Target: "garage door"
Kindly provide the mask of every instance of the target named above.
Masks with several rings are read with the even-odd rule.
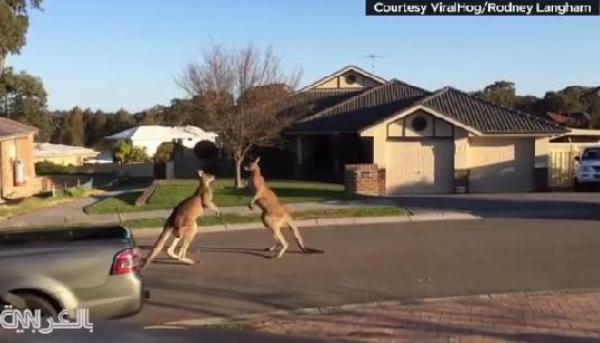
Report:
[[[503,138],[489,139],[473,138],[470,142],[469,152],[470,164],[469,186],[470,192],[522,192],[531,191],[533,187],[533,180],[535,161],[535,143],[534,139],[527,138],[519,139]]]
[[[386,188],[388,194],[449,193],[453,191],[454,169],[454,144],[452,140],[421,140],[423,141],[399,142],[388,142],[386,148]]]

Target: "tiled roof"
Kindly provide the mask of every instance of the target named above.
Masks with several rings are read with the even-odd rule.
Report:
[[[38,132],[38,129],[32,126],[27,125],[4,117],[0,117],[0,139],[22,135],[25,135]]]
[[[566,130],[561,126],[536,116],[496,105],[450,87],[445,88],[433,94],[418,87],[394,80],[387,84],[373,88],[336,105],[316,113],[297,122],[289,132],[308,133],[356,132],[373,125],[408,108],[419,105],[429,108],[483,134],[543,134],[562,133]]]
[[[363,93],[317,113],[298,122],[290,131],[293,132],[354,132],[363,128],[405,108],[412,105],[417,101],[430,94],[430,93],[420,88],[395,80],[386,84],[372,88]]]
[[[346,90],[330,89],[332,90],[324,89],[313,89],[304,92],[298,93],[292,96],[290,102],[285,107],[289,107],[298,105],[304,107],[302,110],[302,118],[312,115],[323,110],[334,106],[350,98],[354,97],[362,93],[367,89]]]
[[[468,94],[451,87],[447,87],[424,99],[419,103],[453,119],[484,134],[533,134],[562,133],[566,131],[562,126],[551,122],[540,117],[497,105]]]

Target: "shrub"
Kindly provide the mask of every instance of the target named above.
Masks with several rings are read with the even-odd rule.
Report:
[[[67,166],[59,164],[54,163],[50,161],[43,161],[41,162],[37,162],[35,165],[36,174],[40,175],[49,174],[72,174],[77,172],[77,167],[73,165],[67,165]]]
[[[171,142],[165,142],[160,145],[157,150],[153,158],[154,162],[164,162],[171,161],[173,160],[176,147],[176,144]]]
[[[131,142],[124,141],[120,141],[117,145],[114,151],[114,155],[116,160],[121,163],[136,162],[145,162],[150,160],[145,148],[142,148],[133,146]]]
[[[197,157],[201,159],[211,159],[216,158],[218,154],[218,150],[217,146],[213,142],[206,140],[197,143],[194,148],[194,152]]]

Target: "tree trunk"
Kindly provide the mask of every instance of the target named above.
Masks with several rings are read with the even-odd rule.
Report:
[[[241,172],[243,157],[238,156],[238,154],[234,154],[235,168],[235,188],[239,189],[243,188],[241,173]]]

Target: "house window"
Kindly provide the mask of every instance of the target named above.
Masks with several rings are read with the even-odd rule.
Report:
[[[356,81],[356,76],[352,74],[345,76],[345,80],[346,84],[351,85],[355,83]]]
[[[428,122],[426,118],[422,116],[417,116],[411,121],[411,125],[412,129],[416,132],[421,132],[425,130],[427,128]]]

